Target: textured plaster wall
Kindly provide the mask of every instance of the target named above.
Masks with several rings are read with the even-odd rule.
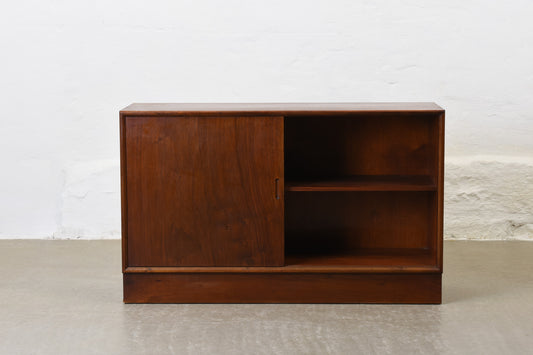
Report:
[[[448,159],[446,166],[445,201],[445,236],[450,239],[516,239],[533,240],[533,158],[527,157],[474,156]]]
[[[447,109],[446,232],[447,238],[504,239],[533,239],[533,99],[533,4],[530,0],[490,1],[463,0],[351,1],[274,1],[177,1],[171,0],[135,1],[109,1],[23,0],[4,4],[0,13],[0,167],[0,238],[118,238],[120,234],[118,110],[131,102],[406,101],[435,101]]]

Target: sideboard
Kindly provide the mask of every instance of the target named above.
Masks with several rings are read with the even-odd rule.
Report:
[[[120,111],[121,178],[122,196],[122,243],[124,303],[441,303],[443,201],[444,109],[433,103],[271,103],[267,104],[133,104]]]

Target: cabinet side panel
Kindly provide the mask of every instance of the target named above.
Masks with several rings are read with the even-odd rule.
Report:
[[[127,252],[128,266],[281,266],[283,262],[283,198],[276,198],[276,178],[279,190],[283,191],[283,119],[276,117],[129,117],[126,121],[127,131],[126,146],[128,241]]]
[[[438,159],[437,163],[438,167],[437,186],[438,184],[437,213],[437,229],[436,233],[437,243],[437,262],[442,272],[443,268],[443,237],[444,199],[444,175],[445,163],[444,165],[445,157],[445,113],[443,112],[438,119]]]
[[[121,206],[121,232],[122,240],[121,238],[122,256],[122,271],[124,272],[128,266],[127,259],[127,198],[126,185],[127,187],[126,178],[126,133],[125,116],[121,113],[119,116],[120,144],[120,162]]]

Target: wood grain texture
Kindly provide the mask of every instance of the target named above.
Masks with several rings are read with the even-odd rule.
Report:
[[[240,117],[228,118],[206,117],[147,117],[127,116],[125,120],[125,149],[127,217],[127,266],[283,266],[283,198],[276,199],[276,178],[283,189],[283,119],[279,117]]]
[[[340,178],[358,175],[381,175],[428,176],[435,179],[436,173],[436,143],[434,135],[438,115],[434,113],[407,112],[376,112],[356,115],[352,117],[310,117],[297,119],[285,118],[285,172],[287,181],[302,180],[317,178]]]
[[[124,114],[148,116],[168,116],[185,115],[200,116],[204,115],[217,116],[231,116],[240,115],[257,116],[261,115],[278,116],[288,116],[295,117],[305,115],[332,116],[341,115],[352,115],[356,113],[394,112],[398,113],[405,112],[432,112],[434,113],[443,112],[442,108],[436,104],[431,102],[422,102],[418,103],[406,102],[401,102],[397,103],[134,103],[120,111]]]
[[[332,256],[339,255],[357,255],[360,249],[373,249],[377,248],[392,249],[429,249],[428,240],[431,232],[429,222],[432,217],[430,207],[433,192],[290,192],[286,194],[285,212],[286,210],[285,234],[286,255],[299,254]]]
[[[441,274],[318,274],[314,275],[304,274],[253,274],[239,273],[217,274],[129,274],[124,274],[124,303],[131,303],[408,303],[421,304],[425,303],[436,304],[441,303]]]

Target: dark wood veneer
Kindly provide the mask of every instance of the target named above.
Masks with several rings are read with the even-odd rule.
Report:
[[[132,104],[120,112],[124,301],[128,303],[204,302],[371,303],[440,303],[441,297],[444,153],[444,110],[433,103],[340,103],[336,104]]]
[[[128,265],[135,266],[283,266],[283,205],[281,200],[275,198],[275,189],[283,180],[283,119],[279,117],[254,118],[250,117],[143,117],[131,116],[126,119],[126,169],[128,196],[127,228],[128,234]]]
[[[425,274],[342,274],[335,273],[325,274],[287,274],[277,273],[263,274],[241,273],[213,274],[137,274],[129,273],[124,275],[125,303],[405,303],[409,304],[418,303],[436,304],[441,303],[441,273]]]

